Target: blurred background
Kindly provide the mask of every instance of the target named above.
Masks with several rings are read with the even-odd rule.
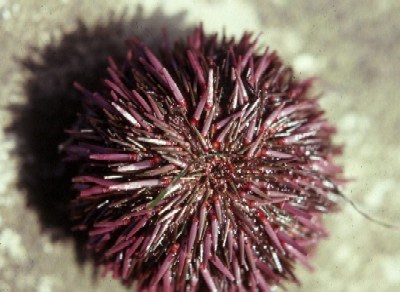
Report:
[[[0,0],[0,273],[0,291],[128,291],[118,281],[98,276],[91,263],[85,257],[79,238],[68,230],[66,203],[70,194],[68,181],[72,170],[60,163],[57,145],[65,138],[62,130],[71,126],[78,108],[76,93],[70,85],[75,79],[91,88],[96,88],[96,80],[102,75],[108,54],[121,59],[125,52],[124,40],[131,36],[138,36],[151,46],[159,40],[162,28],[166,28],[172,40],[186,35],[197,23],[202,22],[207,32],[226,30],[227,34],[240,36],[244,31],[261,32],[260,43],[278,51],[281,57],[295,68],[299,78],[318,75],[317,90],[325,93],[321,101],[329,119],[338,127],[336,142],[345,145],[343,157],[339,161],[348,177],[355,179],[346,187],[345,192],[358,206],[369,214],[396,224],[400,224],[400,19],[400,1],[390,0],[371,1],[339,0],[335,1],[239,0],[110,1],[68,0]],[[309,273],[299,267],[297,271],[302,287],[287,285],[289,291],[400,291],[400,232],[387,229],[364,219],[347,204],[343,204],[343,212],[325,217],[331,238],[321,243],[312,262],[316,269],[314,273]]]

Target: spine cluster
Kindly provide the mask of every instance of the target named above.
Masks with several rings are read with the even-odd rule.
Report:
[[[157,55],[137,40],[132,40],[125,64],[119,68],[111,58],[103,92],[92,92],[75,83],[76,88],[82,92],[84,111],[80,118],[79,129],[69,131],[73,142],[65,147],[66,159],[82,163],[81,174],[74,178],[74,187],[79,193],[72,203],[72,216],[77,229],[87,230],[89,236],[88,247],[107,271],[128,284],[136,280],[139,288],[151,291],[193,291],[206,287],[213,291],[268,291],[285,280],[298,281],[292,271],[296,261],[311,269],[309,254],[326,232],[321,221],[321,214],[336,211],[337,185],[342,183],[341,169],[333,164],[332,159],[341,149],[331,143],[331,137],[335,130],[325,119],[317,98],[308,93],[313,80],[296,81],[290,68],[283,65],[276,53],[267,50],[258,55],[257,41],[247,33],[239,40],[223,37],[221,41],[215,35],[205,35],[200,27],[185,41],[177,42],[172,48],[165,44]]]

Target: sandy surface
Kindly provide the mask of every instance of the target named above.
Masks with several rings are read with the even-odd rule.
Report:
[[[400,131],[400,81],[400,2],[395,0],[367,1],[292,1],[286,0],[234,1],[98,1],[58,0],[36,1],[0,0],[0,257],[0,291],[127,291],[117,280],[98,277],[81,250],[79,241],[67,231],[65,204],[68,199],[68,170],[59,163],[57,145],[63,138],[62,130],[72,122],[76,96],[70,85],[73,80],[79,80],[88,85],[93,84],[103,67],[106,55],[122,56],[124,49],[123,40],[132,33],[152,44],[157,41],[161,27],[167,26],[172,37],[185,36],[185,31],[202,20],[207,31],[221,31],[224,25],[228,33],[239,35],[245,30],[263,32],[261,42],[277,50],[284,59],[295,67],[301,78],[315,74],[320,77],[318,87],[326,95],[322,101],[330,119],[338,128],[337,142],[346,144],[344,156],[341,161],[347,175],[356,179],[346,188],[346,193],[365,211],[388,221],[400,223]],[[299,268],[298,273],[303,283],[302,287],[289,286],[289,291],[400,291],[400,233],[385,229],[364,219],[345,204],[342,212],[325,218],[332,237],[321,244],[313,261],[316,271],[311,274]],[[136,6],[143,2],[143,8]]]

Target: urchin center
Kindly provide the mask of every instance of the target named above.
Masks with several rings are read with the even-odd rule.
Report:
[[[215,156],[205,160],[203,163],[203,166],[205,170],[204,174],[207,179],[214,187],[218,186],[219,188],[222,186],[226,186],[226,182],[233,179],[235,176],[236,170],[233,162],[231,157],[227,156],[221,157]]]

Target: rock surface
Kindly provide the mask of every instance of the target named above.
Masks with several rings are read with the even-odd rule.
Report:
[[[97,276],[91,263],[85,259],[79,240],[68,231],[65,204],[68,199],[68,170],[59,163],[58,144],[63,138],[62,129],[70,125],[76,105],[76,94],[71,87],[72,80],[81,80],[89,87],[102,72],[107,55],[123,56],[124,50],[123,40],[135,34],[151,44],[158,41],[161,27],[167,27],[172,39],[185,35],[185,31],[202,20],[206,31],[221,31],[224,25],[228,34],[240,35],[244,30],[263,32],[259,42],[277,50],[287,63],[293,65],[300,78],[319,75],[318,90],[325,92],[322,102],[330,120],[338,127],[337,143],[346,143],[344,156],[341,161],[347,175],[355,179],[346,189],[348,196],[366,212],[394,223],[400,223],[400,204],[398,199],[400,187],[400,104],[399,100],[400,52],[400,2],[392,0],[358,2],[354,1],[224,0],[172,1],[113,1],[43,0],[0,0],[0,248],[0,291],[128,291],[117,280]],[[289,284],[288,291],[397,291],[400,286],[400,232],[385,229],[361,217],[350,206],[343,204],[343,212],[325,218],[332,237],[321,244],[313,261],[316,271],[311,274],[299,268],[297,272],[303,284],[300,288]]]

